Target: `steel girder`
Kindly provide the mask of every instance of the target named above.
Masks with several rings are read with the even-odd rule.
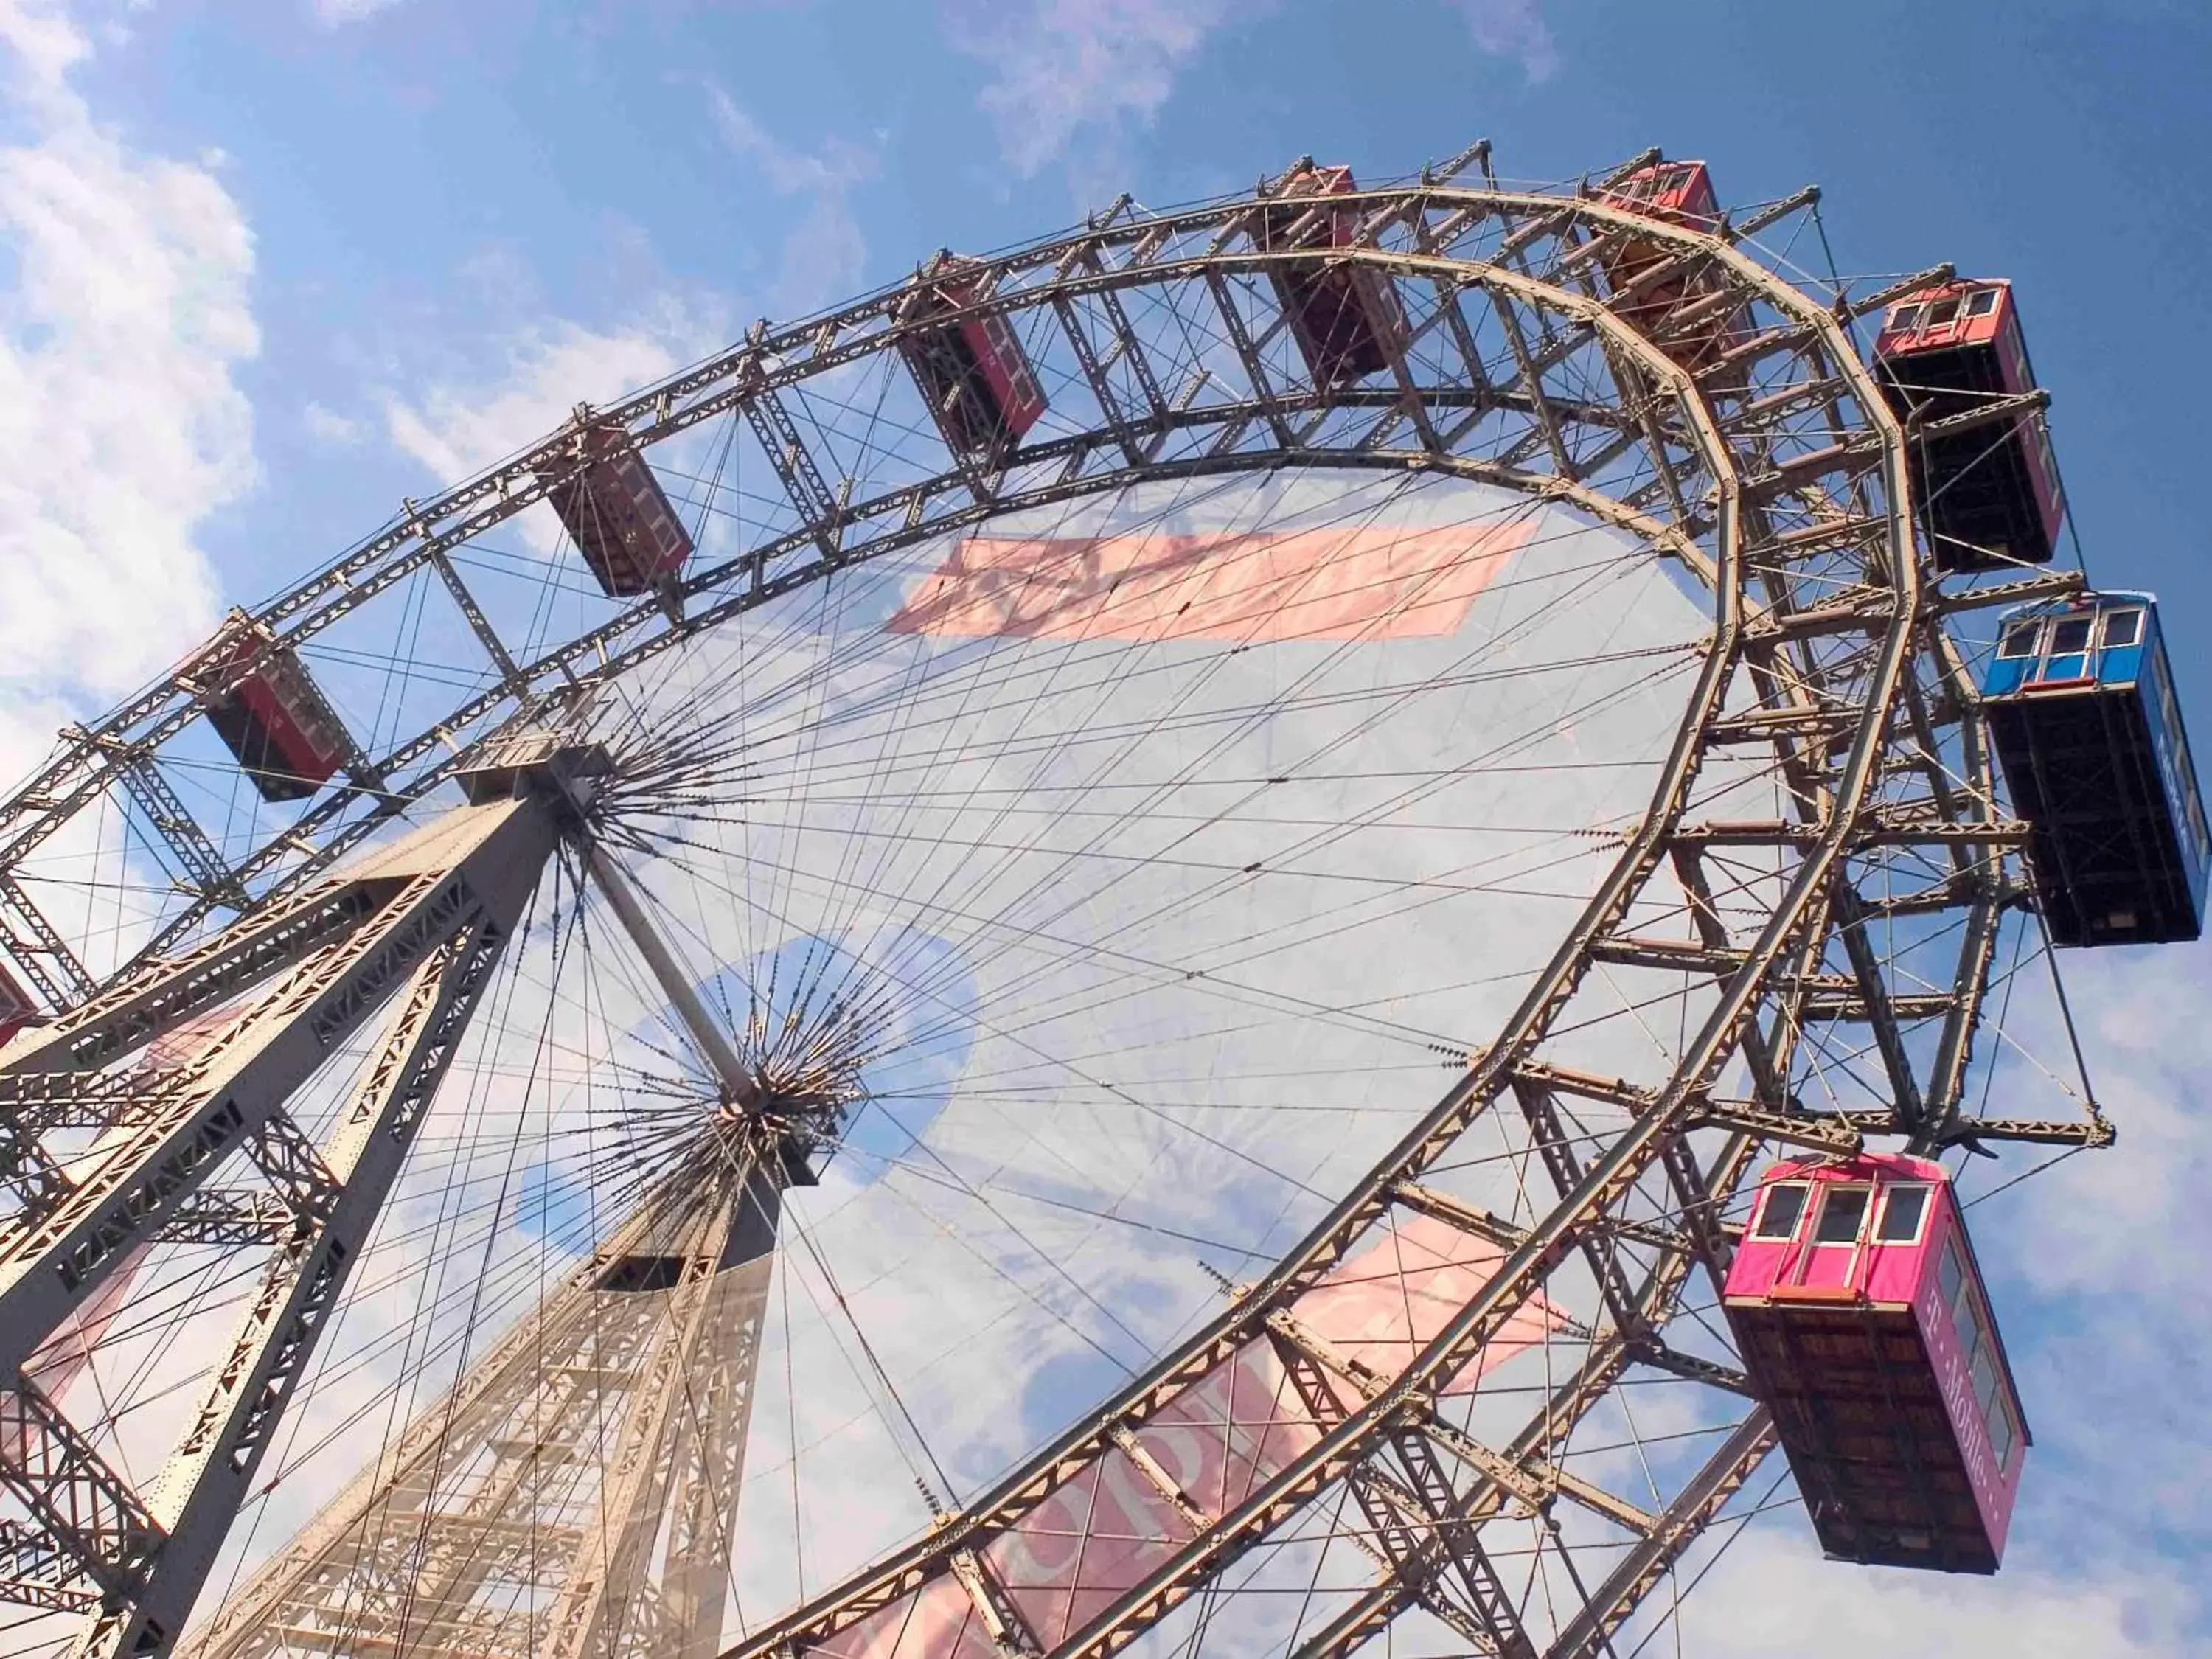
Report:
[[[546,1653],[702,1657],[714,1651],[762,1316],[767,1297],[781,1159],[772,1146],[749,1146],[665,1178],[556,1291],[469,1365],[452,1391],[417,1413],[398,1439],[251,1577],[182,1650],[192,1659],[264,1659],[299,1650],[532,1659]],[[635,1255],[676,1253],[686,1262],[681,1281],[661,1291],[608,1290],[609,1270]],[[533,1584],[546,1594],[520,1609],[485,1604],[486,1583]],[[733,1231],[761,1240],[760,1251],[729,1261]],[[673,1519],[664,1561],[651,1559],[655,1534]]]
[[[1101,405],[1098,428],[1025,447],[1016,486],[973,499],[971,469],[942,454],[937,475],[889,489],[844,473],[834,490],[777,394],[896,349],[903,334],[893,289],[796,328],[755,331],[741,346],[591,418],[625,424],[640,444],[655,443],[737,410],[762,425],[763,459],[793,481],[794,521],[737,557],[692,574],[681,586],[681,621],[657,600],[635,605],[515,669],[503,646],[488,652],[492,688],[369,762],[384,790],[343,786],[307,811],[289,833],[251,848],[231,873],[258,896],[307,879],[395,810],[467,764],[479,741],[553,691],[607,678],[693,635],[849,562],[1007,511],[1114,487],[1128,479],[1301,463],[1395,466],[1436,462],[1478,477],[1491,470],[1466,447],[1394,452],[1364,433],[1280,449],[1215,448],[1223,434],[1246,430],[1271,404],[1264,390],[1207,400],[1130,326],[1125,300],[1236,274],[1253,277],[1292,257],[1239,251],[1221,228],[1242,222],[1242,204],[1224,203],[1156,219],[1123,218],[984,262],[975,286],[991,295],[975,307],[1024,314],[1072,305],[1108,318],[1115,365],[1129,364],[1145,406],[1130,416],[1146,459],[1113,471],[1097,463],[1121,422],[1114,406]],[[543,480],[574,441],[565,430],[480,477],[428,501],[411,501],[386,530],[254,615],[295,647],[545,496]],[[128,760],[172,738],[199,714],[198,690],[181,673],[82,732],[67,734],[49,766],[0,809],[0,877],[113,787]],[[1406,247],[1347,250],[1397,279],[1455,289],[1474,281],[1482,231],[1598,217],[1618,231],[1633,222],[1594,204],[1564,210],[1558,198],[1458,189],[1442,176],[1419,187],[1365,193],[1371,224],[1404,226]],[[1410,396],[1469,417],[1510,407],[1556,425],[1570,413],[1555,391],[1493,385],[1457,307],[1444,307],[1429,324],[1461,337],[1464,380],[1390,389],[1302,390],[1277,406],[1307,416],[1366,405],[1389,423]],[[1693,561],[1697,536],[1553,475],[1498,465],[1498,481],[1555,495]],[[209,911],[189,905],[148,949],[155,953],[192,933]],[[1576,420],[1618,421],[1613,398],[1571,409]],[[480,639],[490,627],[472,599],[462,607]],[[1166,401],[1160,388],[1182,380],[1187,394]]]
[[[2017,827],[1996,825],[1985,775],[1954,796],[1941,775],[1950,757],[1929,752],[1911,764],[1927,793],[1901,794],[1892,735],[1917,687],[1923,598],[1903,466],[1903,435],[1873,392],[1839,325],[1794,293],[1769,296],[1841,391],[1821,402],[1835,430],[1794,453],[1739,453],[1684,371],[1586,297],[1554,291],[1549,303],[1599,337],[1622,386],[1652,386],[1691,465],[1657,461],[1668,500],[1687,501],[1684,472],[1703,485],[1704,538],[1717,608],[1702,678],[1645,822],[1513,1020],[1424,1124],[1295,1252],[1199,1337],[927,1537],[732,1650],[736,1659],[787,1652],[891,1651],[896,1642],[862,1632],[921,1606],[939,1580],[958,1580],[1001,1650],[1044,1650],[1011,1598],[976,1592],[988,1580],[985,1549],[1258,1334],[1302,1349],[1288,1364],[1338,1369],[1297,1337],[1292,1305],[1360,1240],[1385,1227],[1401,1192],[1446,1152],[1504,1088],[1518,1086],[1546,1145],[1542,1091],[1529,1087],[1553,1022],[1599,961],[1711,975],[1714,1005],[1667,1079],[1635,1091],[1626,1125],[1585,1165],[1554,1159],[1561,1202],[1520,1237],[1490,1281],[1401,1373],[1369,1378],[1363,1406],[1330,1413],[1317,1385],[1303,1386],[1316,1437],[1050,1650],[1066,1656],[1115,1652],[1222,1576],[1240,1556],[1340,1487],[1355,1496],[1390,1563],[1389,1590],[1460,1626],[1472,1616],[1491,1651],[1534,1650],[1477,1538],[1474,1494],[1440,1479],[1420,1424],[1443,1381],[1474,1360],[1572,1254],[1587,1258],[1607,1294],[1624,1358],[1659,1352],[1615,1261],[1614,1214],[1648,1170],[1663,1170],[1680,1198],[1680,1257],[1718,1272],[1726,1252],[1684,1133],[1693,1122],[1735,1122],[1753,1132],[1855,1146],[1859,1125],[1808,1121],[1779,1090],[1806,1021],[1857,1018],[1872,1024],[1899,1089],[1884,1127],[1922,1130],[1925,1114],[1899,1022],[1936,1011],[1970,1023],[1978,978],[1945,1000],[1894,996],[1873,952],[1852,946],[1864,927],[1850,861],[1903,814],[1945,825],[1954,856],[1972,837],[2011,842]],[[1625,933],[1622,925],[1670,860],[1700,922],[1717,925],[1695,840],[1677,840],[1702,767],[1723,745],[1771,745],[1799,817],[1738,842],[1772,854],[1775,888],[1756,927],[1680,945]],[[1773,1442],[1755,1410],[1548,1644],[1553,1653],[1580,1653],[1604,1638],[1741,1485]],[[1482,284],[1505,325],[1517,383],[1530,396],[1532,437],[1557,463],[1554,491],[1579,482],[1540,366],[1559,346],[1532,340],[1515,313],[1518,280],[1493,265]],[[1809,550],[1846,556],[1865,603],[1848,623],[1790,628],[1808,592],[1790,569]],[[1784,520],[1788,504],[1816,495],[1850,526],[1841,545]],[[1763,1081],[1765,1097],[1732,1117],[1712,1085],[1738,1060]],[[1708,244],[1698,253],[1748,285],[1765,277],[1729,249]],[[1283,436],[1285,400],[1254,375],[1259,416]],[[1449,1571],[1467,1592],[1449,1612],[1437,1601],[1438,1574]],[[1259,348],[1234,318],[1230,343],[1249,367]],[[1955,663],[1943,663],[1934,681],[1960,708]],[[1830,628],[1852,640],[1843,650],[1817,649]]]
[[[1020,1648],[1027,1638],[978,1553],[1106,1449],[1130,1443],[1169,1400],[1267,1328],[1399,1209],[1421,1210],[1419,1181],[1504,1090],[1537,1107],[1559,1092],[1613,1114],[1610,1138],[1593,1156],[1556,1169],[1561,1202],[1534,1225],[1519,1229],[1491,1284],[1359,1406],[1062,1645],[1064,1651],[1109,1652],[1173,1611],[1239,1556],[1336,1488],[1384,1491],[1378,1460],[1425,1418],[1434,1383],[1464,1364],[1566,1261],[1588,1261],[1607,1284],[1611,1327],[1591,1334],[1587,1376],[1527,1442],[1501,1455],[1520,1473],[1476,1470],[1421,1545],[1425,1559],[1512,1490],[1565,1492],[1556,1450],[1622,1370],[1635,1363],[1696,1375],[1725,1394],[1741,1378],[1710,1361],[1674,1353],[1660,1340],[1691,1262],[1711,1266],[1726,1251],[1716,1217],[1766,1137],[1836,1149],[1903,1132],[1928,1143],[1965,1130],[1955,1120],[1996,920],[2019,894],[2006,873],[2021,827],[2001,821],[1964,670],[1941,619],[1960,607],[2047,590],[2063,577],[1941,592],[1922,579],[1904,470],[1901,430],[1879,398],[1840,320],[1886,294],[1831,308],[1802,295],[1735,245],[1574,198],[1462,184],[1455,171],[1346,198],[1364,215],[1358,244],[1330,256],[1397,286],[1412,323],[1385,387],[1316,388],[1265,355],[1283,333],[1258,295],[1275,267],[1314,257],[1255,245],[1252,200],[1121,216],[982,263],[970,309],[1060,337],[1070,366],[1060,393],[1066,427],[1004,458],[986,489],[957,457],[880,476],[818,427],[811,435],[789,412],[808,382],[894,355],[903,331],[894,289],[789,330],[756,329],[742,346],[592,418],[622,422],[642,445],[728,415],[760,433],[765,457],[793,498],[750,548],[693,573],[675,605],[656,599],[516,664],[478,613],[493,684],[372,763],[395,782],[380,800],[341,787],[234,864],[231,877],[262,906],[246,921],[289,913],[331,863],[557,689],[605,681],[699,632],[848,564],[1017,510],[1133,483],[1282,466],[1435,470],[1558,502],[1679,561],[1715,596],[1704,668],[1647,817],[1611,874],[1498,1038],[1419,1128],[1285,1262],[1091,1422],[1071,1431],[927,1539],[764,1632],[741,1651],[803,1650],[942,1577],[982,1612],[995,1642]],[[258,617],[295,646],[544,496],[538,473],[571,439],[564,434],[419,507]],[[1710,984],[1710,1012],[1664,1078],[1582,1080],[1545,1051],[1559,1012],[1602,970],[1689,975]],[[197,715],[188,686],[158,687],[70,745],[0,816],[0,879]],[[1887,1105],[1808,1113],[1789,1091],[1793,1060],[1814,1026],[1857,1021],[1870,1028],[1894,1092]],[[1867,929],[1894,918],[1955,913],[1969,920],[1953,984],[1902,988],[1881,953],[1862,948]],[[1723,751],[1771,756],[1791,816],[1758,823],[1698,817],[1698,779]],[[1672,1505],[1645,1531],[1674,1559],[1741,1477],[1717,1468],[1705,1485],[1712,1501]],[[1646,337],[1613,309],[1693,271],[1703,295]],[[1736,343],[1693,375],[1664,346],[1716,319],[1740,319]],[[1331,1626],[1369,1634],[1419,1598],[1399,1574]],[[1633,236],[1668,258],[1620,294],[1601,284],[1605,251]],[[1222,349],[1181,356],[1133,324],[1132,313],[1164,314]],[[1916,893],[1859,890],[1862,878],[1924,856],[1944,866]],[[1973,1124],[1976,1133],[2094,1141],[2102,1124]],[[1612,1603],[1559,1638],[1625,1617],[1650,1580],[1631,1573]],[[1657,1219],[1626,1214],[1647,1176],[1662,1178],[1676,1206]],[[1641,1302],[1629,1297],[1620,1249],[1656,1251]],[[157,949],[190,939],[211,896],[173,915]],[[1702,1171],[1686,1139],[1729,1130],[1728,1152]],[[1905,1030],[1941,1022],[1940,1059],[1931,1071]],[[1632,916],[1656,908],[1687,922],[1689,937],[1654,934]],[[1731,1066],[1748,1072],[1753,1097],[1717,1092]],[[1747,1433],[1735,1467],[1747,1472],[1765,1442]]]
[[[562,809],[535,792],[461,810],[234,927],[199,951],[122,981],[7,1052],[0,1073],[17,1091],[86,1078],[211,1008],[240,1000],[185,1066],[150,1079],[120,1079],[101,1138],[0,1233],[0,1477],[40,1526],[40,1572],[0,1594],[48,1603],[88,1583],[100,1611],[77,1650],[88,1655],[159,1653],[173,1642],[391,1189],[420,1121],[562,830]],[[148,1243],[247,1224],[274,1250],[184,1435],[153,1484],[136,1491],[45,1395],[26,1367]],[[289,1103],[379,1009],[390,1012],[352,1100],[319,1144],[302,1130]],[[241,1158],[254,1165],[285,1214],[272,1231],[258,1197],[251,1216],[232,1216],[208,1182]]]

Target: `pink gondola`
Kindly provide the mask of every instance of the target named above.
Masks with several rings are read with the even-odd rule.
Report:
[[[1385,273],[1366,265],[1317,258],[1269,266],[1269,276],[1298,349],[1316,386],[1345,386],[1385,369],[1404,346],[1406,319],[1395,288]],[[1288,175],[1261,217],[1261,243],[1267,250],[1345,248],[1357,243],[1360,210],[1323,199],[1352,193],[1358,188],[1349,167],[1305,166]]]
[[[899,348],[948,446],[961,454],[994,459],[1018,444],[1046,410],[1048,402],[1030,359],[1006,313],[983,311],[933,325],[916,327],[902,338]],[[988,297],[977,281],[964,275],[969,263],[954,258],[941,266],[934,280],[921,282],[899,306],[901,321],[927,325],[936,317],[950,317]]]
[[[695,550],[691,537],[630,432],[618,422],[601,421],[586,425],[576,434],[573,453],[539,469],[538,476],[548,484],[548,498],[603,592],[611,598],[635,598],[678,580]]]
[[[1685,331],[1672,327],[1672,315],[1723,290],[1717,274],[1680,259],[1671,244],[1632,237],[1607,241],[1600,255],[1617,314],[1640,331],[1665,335],[1663,350],[1684,368],[1697,371],[1708,369],[1745,337],[1741,317],[1735,311],[1709,318]],[[1702,161],[1662,161],[1632,173],[1603,190],[1601,199],[1608,204],[1644,216],[1710,234],[1721,228],[1722,218],[1710,172]],[[1712,380],[1717,385],[1738,383],[1743,372],[1741,365]]]
[[[1829,1556],[1865,1563],[1988,1573],[1998,1567],[2030,1436],[1948,1176],[1936,1163],[1908,1156],[1867,1154],[1849,1161],[1783,1163],[1765,1172],[1747,1230],[1726,1279],[1724,1306],[1756,1391],[1770,1409],[1820,1540]]]
[[[206,715],[261,796],[271,803],[309,798],[343,765],[352,747],[344,728],[292,646],[235,611],[188,672],[203,690]]]

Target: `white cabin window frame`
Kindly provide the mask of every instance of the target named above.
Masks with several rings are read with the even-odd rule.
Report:
[[[1933,1184],[1923,1182],[1905,1182],[1888,1184],[1881,1189],[1881,1203],[1869,1242],[1877,1246],[1916,1246],[1923,1241],[1933,1207]],[[1917,1203],[1911,1227],[1901,1236],[1892,1237],[1890,1231],[1892,1211],[1899,1196],[1910,1195]]]
[[[1761,1192],[1758,1214],[1754,1217],[1750,1238],[1759,1243],[1792,1243],[1802,1231],[1806,1216],[1814,1207],[1809,1201],[1812,1183],[1802,1181],[1773,1182]],[[1787,1191],[1794,1196],[1788,1226],[1778,1231],[1771,1230],[1776,1194]]]

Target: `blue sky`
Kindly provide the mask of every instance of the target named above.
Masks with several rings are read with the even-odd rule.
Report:
[[[1725,195],[1752,201],[1818,180],[1837,264],[1847,272],[1907,270],[1939,258],[2019,278],[2081,535],[2100,580],[2157,585],[2185,605],[2212,599],[2186,559],[2191,435],[2179,404],[2208,365],[2192,288],[2208,185],[2185,161],[2203,148],[2212,39],[2199,15],[2153,0],[1859,9],[1846,31],[1809,9],[1540,8],[1534,1],[947,0],[942,4],[473,0],[241,0],[78,12],[90,52],[68,76],[91,118],[136,151],[195,163],[233,204],[252,242],[242,292],[260,347],[230,369],[252,408],[253,481],[199,528],[226,592],[258,593],[331,550],[487,445],[536,431],[468,428],[475,443],[393,445],[392,404],[426,408],[441,388],[465,396],[503,356],[555,349],[562,326],[685,356],[761,313],[790,314],[898,274],[939,246],[997,246],[1061,223],[1123,188],[1157,204],[1239,187],[1302,150],[1394,173],[1488,133],[1509,175],[1561,178],[1651,143],[1711,157]],[[653,366],[606,343],[602,395]]]
[[[1508,177],[1561,179],[1651,144],[1711,160],[1725,200],[1758,200],[1816,181],[1838,268],[1872,275],[1935,263],[2016,279],[2088,568],[2101,584],[2157,589],[2201,743],[2212,743],[2211,599],[2196,398],[2212,375],[2200,276],[2208,264],[2212,20],[2165,0],[1817,7],[1570,6],[1558,0],[347,0],[0,1],[0,423],[13,473],[0,489],[0,771],[21,772],[60,720],[95,711],[203,635],[220,604],[258,597],[369,531],[399,503],[550,429],[578,398],[603,399],[722,344],[758,315],[801,313],[902,274],[934,250],[1022,240],[1127,191],[1155,204],[1242,187],[1300,153],[1395,174],[1488,135]],[[2040,1443],[2015,1566],[1995,1589],[1934,1587],[1787,1559],[1829,1639],[1950,1640],[1954,1652],[2201,1652],[2212,1464],[2191,1380],[2212,1358],[2212,1312],[2189,1266],[2212,1248],[2206,950],[2069,963],[2122,1148],[2030,1184],[1986,1223]]]

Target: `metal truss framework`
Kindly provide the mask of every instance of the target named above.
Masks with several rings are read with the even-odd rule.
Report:
[[[301,1652],[501,1656],[647,1655],[698,1659],[716,1652],[758,1337],[768,1295],[782,1161],[741,1140],[718,1146],[708,1166],[680,1165],[574,1276],[474,1364],[453,1394],[421,1413],[399,1441],[257,1574],[183,1650],[195,1659],[234,1659]]]
[[[88,1115],[145,1146],[131,1181],[81,1191],[15,1152],[25,1212],[0,1257],[0,1358],[20,1363],[138,1231],[174,1224],[219,1156],[249,1140],[267,1168],[289,1156],[275,1091],[230,1110],[264,1054],[300,1066],[323,1006],[337,1036],[368,1013],[364,975],[447,1010],[513,911],[460,904],[322,872],[556,696],[607,682],[700,631],[869,556],[1025,508],[1153,479],[1296,466],[1451,474],[1553,501],[1682,563],[1712,594],[1700,672],[1646,815],[1521,1006],[1414,1129],[1292,1253],[1145,1376],[924,1538],[749,1638],[733,1656],[890,1655],[917,1629],[933,1651],[1113,1653],[1221,1583],[1241,1558],[1334,1504],[1356,1504],[1382,1571],[1298,1650],[1348,1654],[1419,1607],[1486,1653],[1596,1653],[1757,1468],[1773,1439],[1741,1375],[1668,1343],[1690,1281],[1725,1269],[1724,1207],[1768,1141],[1848,1152],[1870,1134],[2101,1143],[2106,1125],[1969,1118],[1962,1105],[2000,921],[2023,897],[1963,656],[1945,627],[1952,612],[2068,590],[2069,574],[1940,588],[1918,555],[1901,426],[1877,395],[1847,325],[1942,270],[1830,306],[1760,263],[1751,239],[1809,205],[1808,192],[1707,235],[1632,216],[1595,195],[1500,189],[1481,147],[1419,180],[1342,198],[1362,216],[1356,244],[1322,253],[1269,246],[1266,194],[1156,216],[1117,207],[1076,233],[976,263],[968,312],[999,312],[1052,371],[1056,428],[988,461],[951,455],[917,427],[879,451],[806,416],[809,384],[896,358],[899,289],[744,343],[593,418],[653,445],[714,420],[743,421],[789,500],[748,548],[525,662],[459,584],[449,555],[543,497],[564,434],[427,504],[256,615],[297,646],[428,568],[454,596],[488,653],[483,690],[363,766],[386,787],[336,787],[286,829],[227,859],[144,775],[198,712],[198,687],[165,683],[64,747],[0,816],[0,900],[14,958],[58,1000],[92,978],[15,878],[39,846],[118,790],[167,838],[191,889],[131,969],[6,1059],[9,1148],[29,1148],[42,1113]],[[94,1463],[33,1390],[15,1389],[9,1429],[37,1452],[9,1472],[74,1583],[150,1587],[101,1637],[118,1651],[180,1615],[205,1561],[169,1568],[179,1527]],[[1337,1352],[1305,1316],[1333,1268],[1414,1214],[1501,1249],[1495,1272],[1394,1370]],[[1176,1516],[1132,1578],[1061,1627],[1041,1633],[1003,1568],[1031,1516],[1119,1457]],[[1656,1510],[1567,1474],[1560,1448],[1632,1367],[1693,1379],[1736,1409],[1708,1462]],[[1582,1362],[1514,1437],[1480,1444],[1438,1411],[1441,1392],[1571,1266],[1602,1293]],[[1326,258],[1393,285],[1409,324],[1385,378],[1316,387],[1294,353],[1269,275]],[[1285,1455],[1252,1460],[1244,1487],[1203,1500],[1176,1479],[1164,1427],[1209,1382],[1260,1356],[1287,1378]],[[1662,1071],[1617,1078],[1578,1069],[1559,1037],[1565,1015],[1600,980],[1706,988],[1702,1021]],[[149,1106],[84,1074],[235,988],[246,963],[328,987],[298,1019],[263,1001],[213,1060]],[[1565,1509],[1610,1529],[1612,1569],[1545,1620],[1510,1590],[1483,1539],[1496,1517]],[[1520,1121],[1558,1200],[1527,1227],[1476,1213],[1424,1180],[1493,1114]],[[1813,1032],[1859,1028],[1883,1085],[1862,1105],[1808,1110],[1790,1085]],[[1718,780],[1745,756],[1782,782],[1786,817],[1737,818]],[[252,1455],[256,1419],[214,1405],[195,1456]],[[1903,971],[1877,937],[1896,927],[1941,943],[1944,972]],[[269,1305],[277,1323],[336,1289],[305,1257]],[[300,1216],[336,1215],[340,1197],[298,1159]],[[1632,240],[1665,252],[1615,291],[1607,257]],[[422,1074],[429,1042],[402,1021],[387,1039],[402,1073]],[[180,956],[221,907],[245,905],[230,930]],[[1721,326],[1722,350],[1685,350]]]
[[[182,1626],[302,1370],[331,1317],[426,1109],[560,833],[561,813],[542,793],[463,808],[362,865],[256,913],[199,950],[124,979],[10,1049],[0,1065],[0,1091],[10,1103],[9,1171],[39,1168],[0,1246],[1,1479],[37,1523],[19,1539],[19,1574],[4,1592],[37,1605],[97,1608],[83,1652],[164,1651]],[[26,1368],[143,1245],[184,1231],[203,1238],[247,1222],[274,1251],[189,1427],[154,1484],[137,1492],[47,1397]],[[391,1008],[360,1087],[319,1145],[293,1114],[290,1102],[379,1009]],[[228,1008],[185,1065],[115,1072],[112,1064],[212,1011]],[[88,1154],[64,1164],[40,1140],[87,1109],[95,1099],[97,1139]],[[226,1204],[210,1183],[224,1170],[258,1171],[277,1206]]]

